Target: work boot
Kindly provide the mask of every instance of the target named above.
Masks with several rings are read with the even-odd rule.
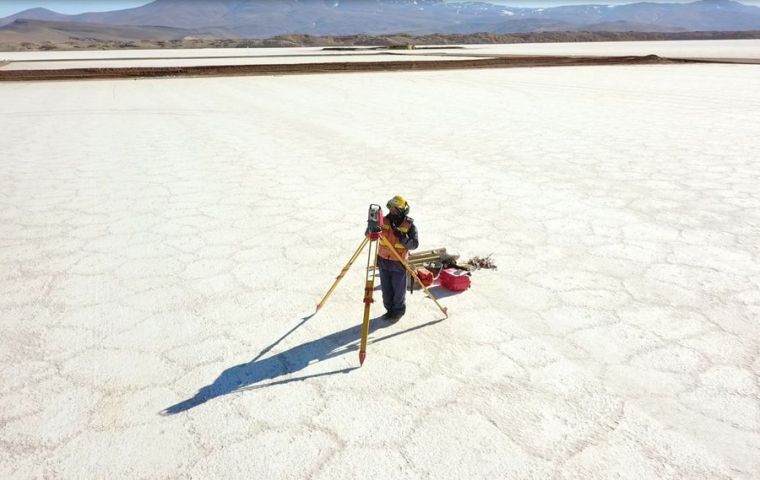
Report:
[[[393,323],[397,322],[401,317],[402,316],[395,312],[391,312],[389,311],[384,314],[381,318],[386,321]]]

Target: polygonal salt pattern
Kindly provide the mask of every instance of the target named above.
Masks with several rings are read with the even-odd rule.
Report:
[[[757,66],[678,65],[335,75],[0,84],[0,421],[0,478],[547,478],[760,478],[760,207],[757,120],[760,116],[760,77]],[[500,270],[476,272],[469,292],[440,299],[452,314],[446,321],[419,291],[408,297],[409,313],[396,325],[373,321],[367,360],[359,370],[357,358],[363,277],[361,257],[316,318],[307,317],[361,240],[367,205],[398,193],[408,196],[424,249],[445,246],[466,258],[492,253]],[[382,314],[377,291],[372,315]]]

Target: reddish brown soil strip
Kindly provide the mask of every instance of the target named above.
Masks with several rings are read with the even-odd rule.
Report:
[[[58,80],[132,78],[263,75],[311,74],[320,73],[414,71],[460,69],[571,66],[612,65],[666,64],[681,63],[704,63],[705,61],[670,59],[651,55],[645,56],[601,57],[551,56],[520,56],[478,59],[429,61],[351,62],[337,63],[282,64],[169,67],[82,68],[45,70],[0,70],[0,81]]]
[[[691,60],[704,62],[709,63],[714,63],[737,64],[760,64],[760,59],[756,58],[695,58]]]

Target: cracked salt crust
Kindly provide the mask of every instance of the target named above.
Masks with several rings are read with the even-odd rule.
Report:
[[[760,261],[760,230],[756,120],[760,115],[760,76],[756,66],[692,65],[6,84],[0,85],[0,292],[0,445],[2,478],[206,478],[210,477],[351,478],[363,475],[392,478],[509,476],[513,478],[757,478],[760,474]],[[410,296],[408,315],[396,325],[374,324],[366,365],[355,369],[363,273],[355,266],[317,317],[303,321],[361,239],[367,203],[381,201],[399,190],[409,196],[424,246],[446,245],[466,256],[493,252],[500,270],[477,272],[470,291],[441,299],[453,315],[443,322],[422,295]]]

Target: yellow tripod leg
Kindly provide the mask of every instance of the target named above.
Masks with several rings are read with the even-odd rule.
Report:
[[[399,255],[390,243],[385,237],[381,236],[380,240],[391,252],[399,262],[401,262],[407,271],[413,278],[422,288],[430,299],[433,300],[438,307],[447,318],[448,318],[447,308],[442,307],[439,303],[426,287],[404,259]]]
[[[316,310],[318,312],[320,308],[324,305],[329,297],[337,286],[340,281],[344,276],[358,257],[363,249],[369,241],[369,237],[365,237],[362,242],[349,261],[344,267],[328,291],[322,299],[317,305]]]
[[[362,365],[366,357],[366,352],[368,337],[370,322],[370,306],[374,302],[373,297],[374,283],[377,270],[377,242],[376,238],[370,241],[368,252],[367,271],[366,275],[364,301],[364,313],[362,326],[362,330],[359,355],[360,365]]]

